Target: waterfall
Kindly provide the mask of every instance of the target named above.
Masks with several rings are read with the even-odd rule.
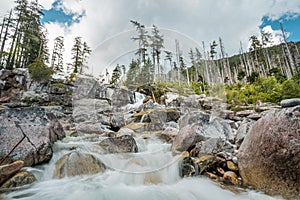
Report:
[[[132,110],[138,108],[139,106],[143,105],[143,101],[145,97],[145,95],[141,93],[137,92],[135,92],[134,95],[134,103],[132,104],[128,104],[125,108],[125,110],[129,110],[127,111]]]

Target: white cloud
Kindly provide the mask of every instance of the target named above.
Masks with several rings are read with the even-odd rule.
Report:
[[[271,26],[267,25],[269,26],[264,27],[263,30],[264,31],[268,33],[271,33],[273,45],[275,45],[279,44],[283,42],[283,38],[282,31],[280,30],[273,30]],[[286,34],[288,38],[289,33],[286,33]]]
[[[43,6],[44,9],[49,10],[51,9],[52,5],[55,1],[56,0],[43,0],[38,2]]]
[[[84,6],[86,2],[81,0],[62,0],[59,7],[63,9],[63,11],[67,14],[71,14],[75,13],[82,14],[84,11],[84,7],[86,6]]]
[[[249,36],[254,34],[259,36],[259,27],[263,16],[267,16],[271,19],[275,20],[288,13],[290,17],[300,13],[300,4],[299,0],[201,0],[137,0],[124,0],[120,1],[116,0],[62,0],[61,5],[65,12],[80,15],[84,13],[86,14],[79,23],[75,23],[69,27],[60,26],[53,24],[47,24],[46,26],[49,30],[49,40],[63,33],[65,38],[66,56],[70,58],[70,52],[75,36],[81,36],[96,52],[98,47],[103,49],[100,58],[92,64],[96,68],[100,68],[104,69],[107,63],[126,52],[124,49],[131,45],[136,45],[128,38],[125,42],[123,38],[118,42],[111,41],[110,45],[98,45],[115,35],[132,29],[133,27],[129,21],[131,19],[139,21],[149,27],[153,24],[157,25],[160,29],[171,29],[189,37],[201,47],[202,40],[207,44],[221,37],[224,43],[226,52],[230,55],[238,53],[239,46],[241,41],[246,48]],[[271,29],[267,26],[266,30],[271,31],[277,44],[280,37],[279,32]],[[2,0],[2,2],[7,2],[12,0]],[[186,39],[180,43],[187,43]],[[49,4],[43,6],[49,6]]]
[[[296,0],[273,0],[273,2],[269,9],[269,13],[268,11],[267,14],[272,20],[276,20],[283,16],[283,15],[287,15],[287,17],[291,17],[292,18],[300,14],[300,2]]]
[[[8,14],[11,8],[12,9],[14,5],[14,2],[11,0],[6,0],[2,1],[4,0],[1,1],[0,12],[0,17],[1,19],[5,16],[7,15],[8,17]]]

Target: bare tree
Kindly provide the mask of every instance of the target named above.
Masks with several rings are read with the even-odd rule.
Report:
[[[287,53],[288,60],[289,65],[286,66],[290,68],[291,69],[287,71],[291,71],[287,74],[287,78],[291,78],[295,71],[295,66],[292,55],[291,54],[289,46],[287,40],[286,34],[284,30],[283,25],[284,24],[280,23],[280,27],[282,32],[284,42]]]

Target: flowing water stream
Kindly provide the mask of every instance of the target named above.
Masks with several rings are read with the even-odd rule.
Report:
[[[1,197],[5,200],[67,200],[108,200],[274,200],[278,198],[268,196],[256,191],[251,190],[236,194],[221,188],[206,177],[179,178],[178,160],[181,156],[173,156],[171,152],[171,144],[164,143],[160,139],[153,135],[142,135],[135,137],[139,151],[138,153],[116,154],[103,154],[98,144],[103,139],[97,135],[86,134],[78,137],[67,137],[62,140],[55,143],[53,156],[50,162],[46,164],[32,168],[27,168],[37,177],[38,181],[30,187],[12,192],[8,193]],[[58,179],[53,177],[56,162],[64,155],[73,149],[85,153],[92,154],[98,158],[107,166],[107,170],[103,173],[92,175],[69,177]],[[125,110],[130,110],[142,104],[143,95],[136,93],[136,103],[126,106]]]
[[[80,137],[66,137],[63,141],[56,142],[54,155],[51,161],[47,164],[34,168],[27,168],[36,175],[39,181],[29,188],[9,193],[2,197],[6,200],[14,199],[27,200],[79,200],[83,199],[92,200],[157,200],[161,199],[168,200],[246,200],[273,200],[274,198],[255,191],[248,191],[238,195],[226,190],[222,189],[214,183],[205,177],[181,178],[178,175],[178,162],[179,156],[172,156],[170,149],[170,144],[164,143],[154,136],[150,136],[146,139],[140,136],[136,138],[139,149],[139,153],[118,154],[101,154],[97,153],[97,145],[93,137],[87,135]],[[91,153],[95,155],[105,163],[108,168],[105,173],[99,174],[58,179],[53,178],[55,163],[60,157],[70,151],[70,147],[76,147],[79,151]]]

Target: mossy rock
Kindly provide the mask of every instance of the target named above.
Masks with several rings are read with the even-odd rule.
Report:
[[[43,99],[36,97],[32,97],[34,98],[25,98],[24,101],[26,104],[30,105],[34,104],[41,105],[45,104],[45,101]]]
[[[50,88],[50,93],[53,94],[65,94],[67,91],[67,86],[65,84],[61,83],[55,83],[51,85]]]

